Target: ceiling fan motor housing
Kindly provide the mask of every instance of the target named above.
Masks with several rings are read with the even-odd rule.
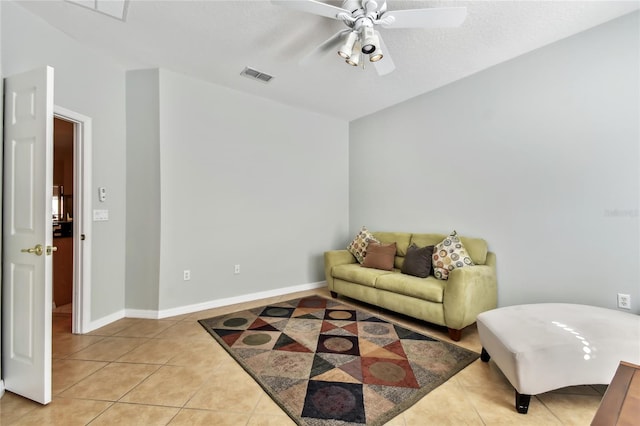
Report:
[[[352,17],[356,18],[367,15],[373,12],[374,16],[372,17],[377,20],[386,10],[386,0],[382,0],[378,2],[374,0],[344,0],[342,5],[342,9],[349,11],[352,15]]]
[[[345,0],[343,3],[343,8],[351,13],[350,17],[344,20],[346,25],[351,27],[355,33],[359,34],[359,38],[361,47],[361,52],[368,55],[373,54],[378,49],[379,41],[374,29],[374,24],[384,12],[386,9],[386,1],[382,2],[380,7],[374,0]],[[337,53],[344,58],[344,48]],[[350,45],[353,46],[354,41],[351,41]]]

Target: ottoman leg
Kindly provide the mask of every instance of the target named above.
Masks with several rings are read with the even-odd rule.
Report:
[[[330,296],[331,294],[332,298],[337,298],[338,294],[335,292],[334,291],[330,291]]]
[[[518,413],[523,414],[527,414],[530,401],[531,395],[523,394],[521,394],[516,391],[515,392],[515,405]]]
[[[488,353],[484,347],[483,347],[481,352],[481,356],[480,357],[483,362],[489,362],[490,358],[490,354]]]

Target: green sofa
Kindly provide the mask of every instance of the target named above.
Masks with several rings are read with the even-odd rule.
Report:
[[[362,267],[348,250],[334,250],[325,252],[324,257],[326,281],[332,296],[342,295],[448,328],[449,336],[454,341],[460,341],[462,329],[474,323],[479,313],[496,308],[497,304],[496,255],[488,250],[486,243],[483,239],[459,237],[475,265],[456,269],[450,272],[448,280],[439,280],[432,276],[421,278],[400,273],[407,249],[412,242],[419,247],[437,245],[447,236],[443,234],[419,234],[392,232],[372,232],[376,239],[385,244],[396,242],[397,248],[393,271],[388,271]]]

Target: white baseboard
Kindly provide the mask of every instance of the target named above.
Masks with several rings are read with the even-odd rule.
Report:
[[[110,324],[116,321],[125,317],[126,311],[122,310],[106,316],[94,321],[89,322],[87,326],[83,331],[84,334],[88,333],[102,327]]]
[[[156,311],[152,310],[143,310],[129,309],[125,310],[124,315],[130,318],[159,319],[182,315],[209,309],[241,303],[283,295],[292,293],[320,288],[326,286],[326,281],[311,283],[265,291],[220,299],[195,304]]]
[[[2,398],[5,392],[4,384],[3,380],[0,380],[0,399]]]
[[[153,319],[160,319],[159,315],[157,310],[147,310],[129,309],[125,309],[125,317],[130,318]]]

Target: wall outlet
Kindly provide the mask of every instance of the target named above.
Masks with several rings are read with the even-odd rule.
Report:
[[[237,263],[234,267],[234,274],[240,274],[240,265],[238,264]]]
[[[186,281],[190,280],[191,278],[191,274],[190,270],[184,270],[183,273],[183,280]]]
[[[631,309],[630,296],[629,294],[624,294],[618,293],[617,296],[617,304],[618,308],[629,309]]]

